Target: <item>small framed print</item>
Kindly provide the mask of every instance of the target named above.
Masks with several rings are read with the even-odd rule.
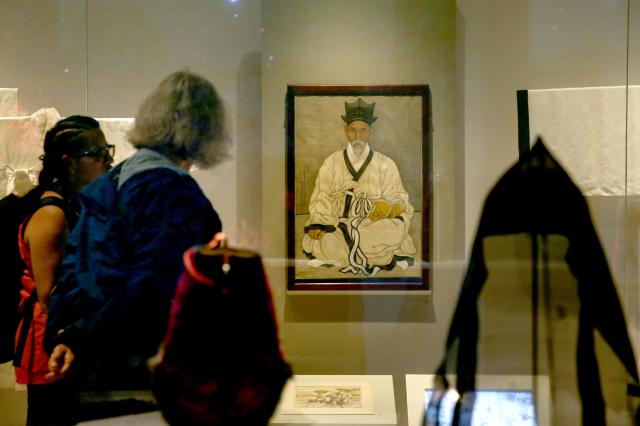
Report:
[[[286,98],[287,234],[288,282],[288,290],[430,290],[431,201],[432,197],[430,99],[428,85],[392,86],[288,86]]]
[[[285,389],[281,405],[280,414],[287,415],[307,414],[318,415],[341,415],[345,414],[356,415],[373,415],[373,396],[371,383],[363,382],[347,382],[343,383],[335,382],[322,383],[306,382],[292,382]]]

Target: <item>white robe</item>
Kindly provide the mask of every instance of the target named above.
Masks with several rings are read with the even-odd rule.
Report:
[[[392,267],[395,261],[410,261],[416,253],[415,244],[408,233],[414,210],[409,201],[409,196],[403,186],[397,166],[389,157],[374,151],[370,160],[354,177],[345,160],[345,150],[333,152],[324,162],[319,171],[309,205],[309,218],[305,224],[305,230],[322,228],[327,231],[320,240],[313,240],[306,231],[302,243],[304,252],[315,259],[309,262],[310,266],[329,264],[339,268],[348,268],[342,272],[346,272],[371,274],[376,272],[376,267]],[[366,217],[374,200],[383,200],[404,205],[404,211],[399,217],[374,221]],[[349,203],[349,208],[345,215],[345,203]],[[348,240],[353,243],[350,248]]]

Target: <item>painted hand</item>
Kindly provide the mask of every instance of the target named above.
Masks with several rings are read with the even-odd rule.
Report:
[[[309,237],[315,240],[320,240],[323,236],[325,233],[325,231],[317,229],[311,229],[313,230],[309,230],[308,233]]]

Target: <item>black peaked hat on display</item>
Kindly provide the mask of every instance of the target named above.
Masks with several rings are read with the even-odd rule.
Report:
[[[360,98],[357,99],[357,100],[351,103],[345,102],[345,107],[346,115],[342,115],[341,117],[345,123],[349,124],[354,121],[359,120],[367,122],[370,125],[378,119],[373,116],[373,111],[375,106],[375,102],[370,104],[367,103]]]

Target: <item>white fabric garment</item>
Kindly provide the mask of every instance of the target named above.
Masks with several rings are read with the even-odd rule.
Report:
[[[131,129],[134,119],[132,118],[96,118],[104,134],[108,144],[112,144],[116,146],[114,165],[124,160],[132,155],[136,150],[129,142],[127,138],[127,132]]]
[[[326,232],[320,240],[312,239],[306,232],[303,238],[303,250],[317,259],[308,263],[308,266],[316,267],[322,264],[329,264],[339,268],[354,267],[350,272],[356,273],[360,266],[376,267],[390,265],[399,257],[407,260],[416,254],[415,244],[408,232],[414,210],[409,201],[409,196],[403,186],[397,166],[389,157],[374,151],[371,161],[367,164],[358,180],[354,179],[346,164],[343,151],[336,151],[325,160],[318,173],[315,187],[310,200],[309,210],[310,214],[304,227],[323,225],[337,228],[332,232]],[[374,221],[366,217],[376,200],[384,200],[391,203],[403,204],[404,210],[399,217],[382,219]],[[341,223],[359,250],[357,254],[348,244],[343,231],[339,229]],[[343,217],[347,200],[351,200],[347,217]],[[372,269],[368,268],[367,274],[371,274]]]
[[[23,195],[37,184],[38,175],[42,165],[39,157],[43,152],[43,145],[45,133],[59,120],[60,116],[55,108],[42,108],[29,116],[11,117],[0,117],[0,197],[12,193]]]
[[[13,193],[23,195],[36,185],[42,164],[39,158],[43,153],[43,145],[46,132],[51,128],[62,118],[55,108],[42,108],[29,116],[13,117],[0,117],[0,197]],[[128,141],[126,136],[134,120],[133,118],[97,118],[108,143],[116,146],[114,164],[122,161],[132,155],[136,150]]]
[[[640,195],[640,146],[640,86],[629,86],[627,110],[627,89],[623,86],[603,87],[537,90],[528,90],[530,142],[534,142],[537,135],[541,136],[549,149],[564,167],[585,195],[625,195],[625,177],[627,195]]]
[[[17,105],[18,95],[18,88],[0,88],[0,117],[14,117],[18,115],[18,109]]]

